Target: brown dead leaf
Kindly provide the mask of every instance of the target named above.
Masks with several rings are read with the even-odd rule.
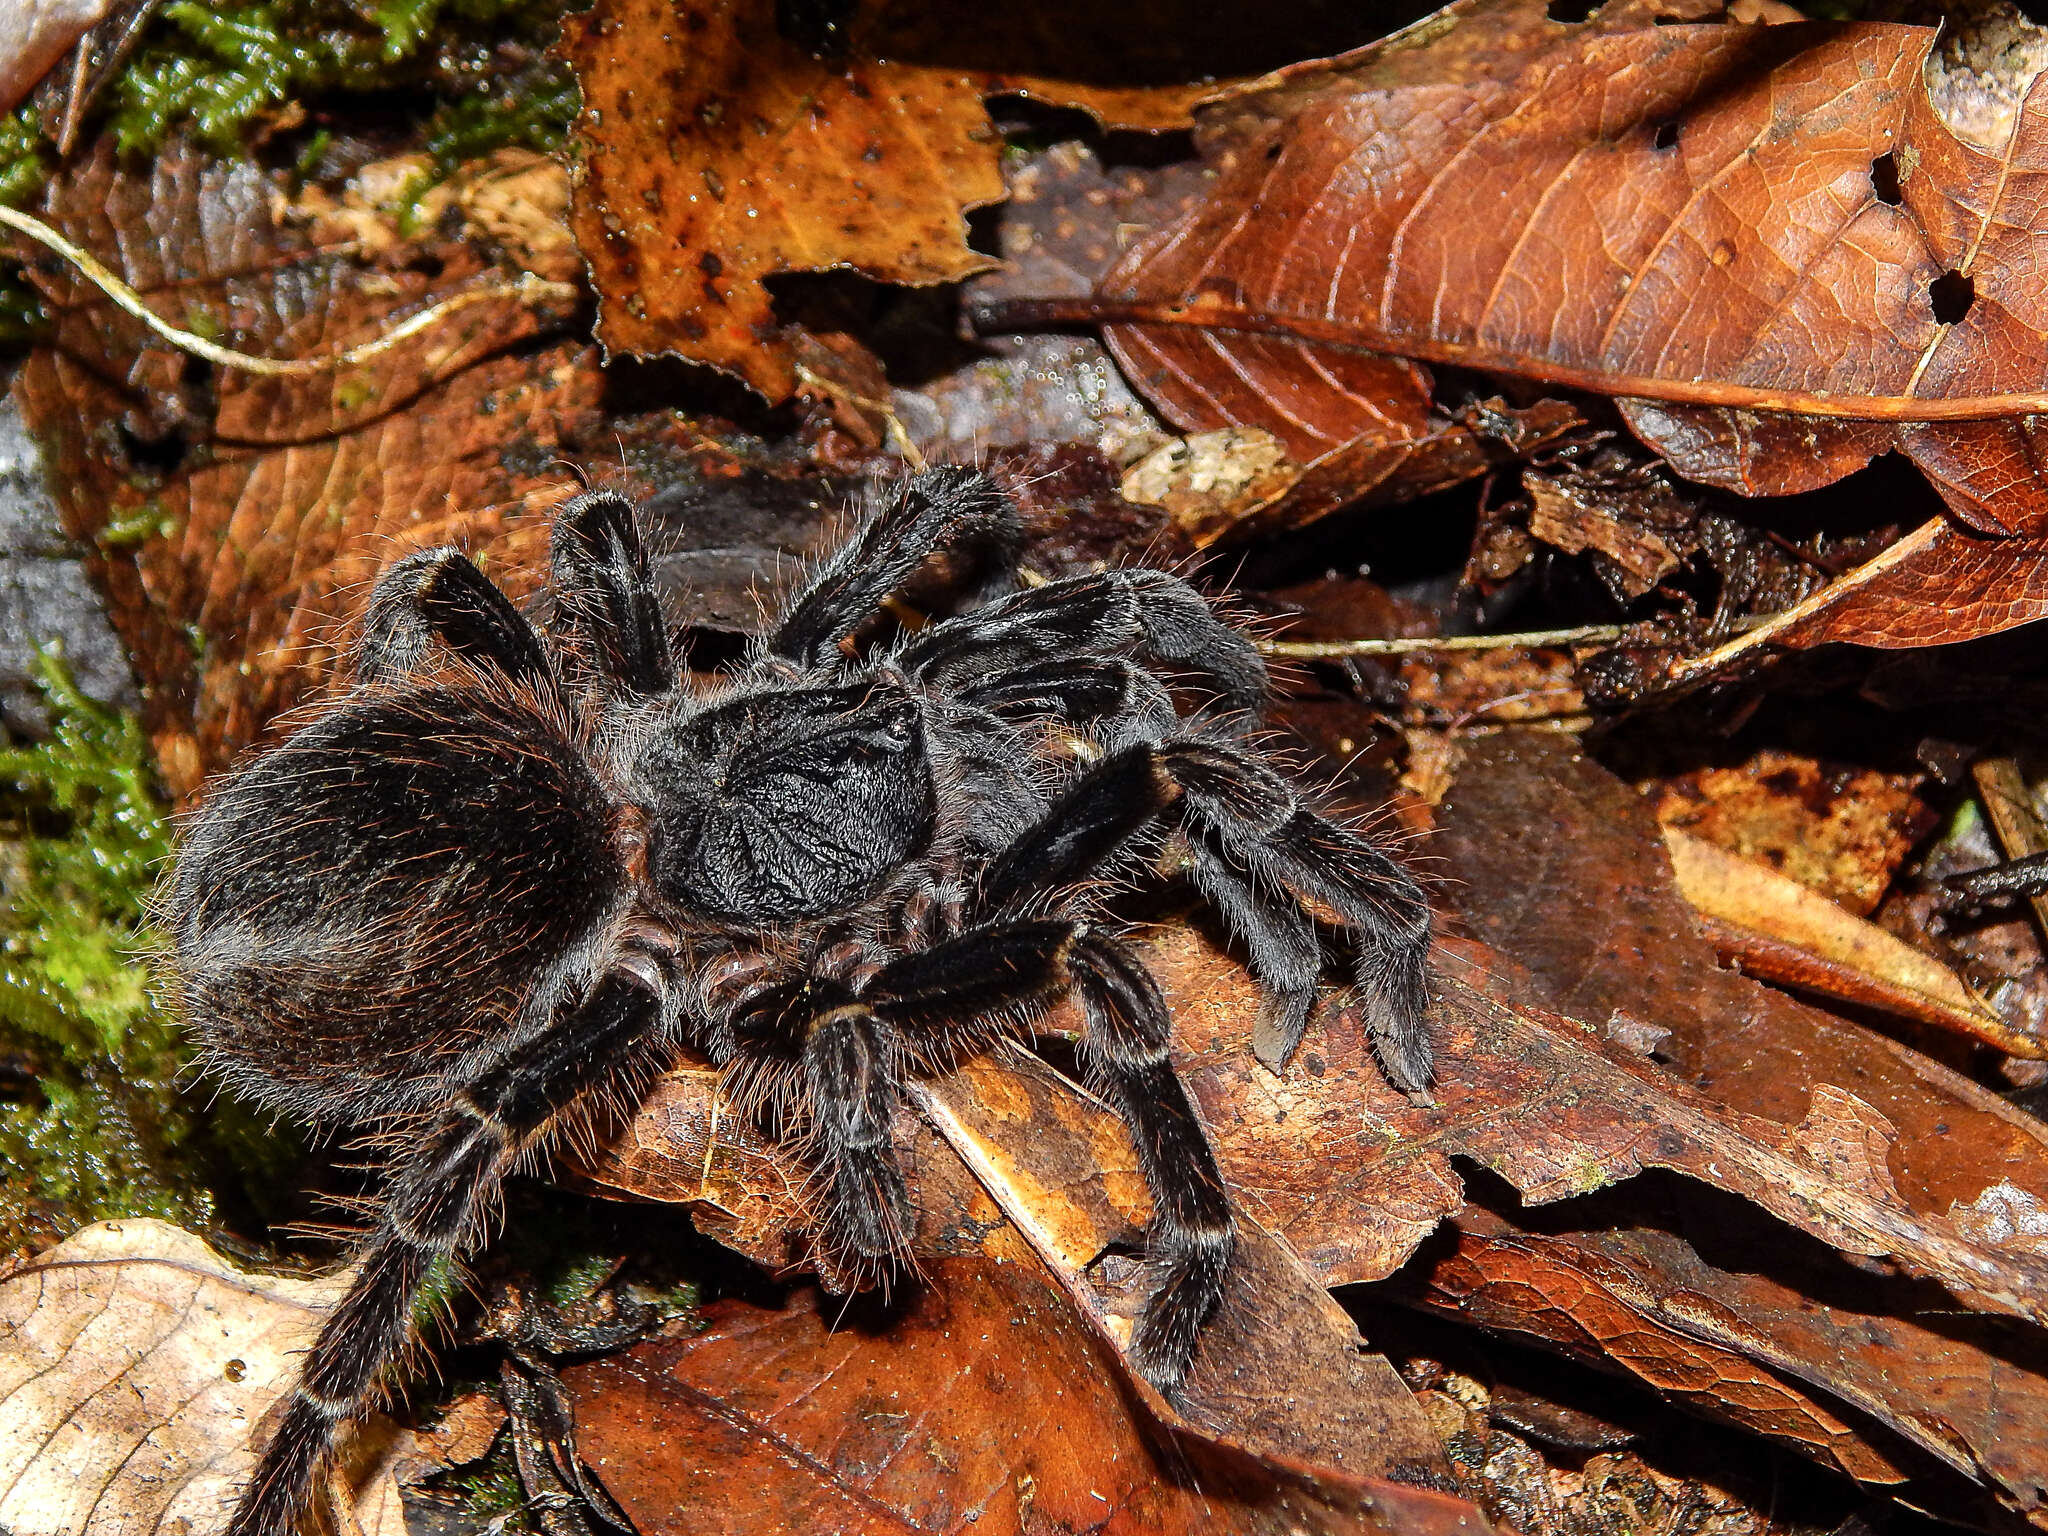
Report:
[[[1948,966],[1787,876],[1675,827],[1665,826],[1664,834],[1678,888],[1707,922],[1704,930],[1724,954],[1739,956],[1750,973],[1857,1005],[1869,1006],[1967,1034],[2008,1053],[2034,1058],[2048,1057],[2048,1045],[2013,1029]]]
[[[1267,426],[1303,461],[1332,446],[1319,421],[1344,414],[1353,443],[1409,438],[1430,391],[1424,361],[1620,396],[1632,427],[1684,474],[1749,495],[1785,494],[1829,483],[1895,447],[1927,472],[1965,524],[1987,533],[2037,532],[2048,510],[2032,473],[2031,418],[2044,401],[2032,223],[2021,213],[2048,106],[2029,107],[2003,154],[1962,143],[1940,122],[1920,78],[1932,29],[1877,26],[1652,26],[1623,14],[1571,29],[1545,21],[1534,4],[1453,7],[1430,46],[1384,51],[1220,109],[1211,148],[1221,174],[1203,205],[1134,246],[1097,291],[1110,342],[1140,385],[1185,427]],[[1968,611],[1946,604],[1941,627],[1950,639],[2014,621],[1988,592]],[[1915,619],[1869,613],[1860,627],[1908,644]],[[1470,23],[1520,16],[1522,36],[1511,49]],[[1888,578],[1895,607],[1909,596],[1910,571]]]
[[[183,795],[323,677],[368,579],[405,548],[454,541],[515,572],[545,545],[545,508],[575,485],[548,461],[594,427],[600,380],[588,346],[535,344],[551,320],[508,299],[476,304],[347,376],[284,380],[213,371],[176,352],[55,264],[32,265],[56,319],[53,341],[32,353],[15,380],[16,399],[44,449],[67,532],[84,544],[144,687],[145,713],[168,785]],[[114,268],[171,319],[258,355],[304,356],[378,336],[410,312],[479,284],[502,280],[468,242],[388,247],[377,260],[319,251],[286,224],[282,182],[246,162],[218,162],[175,148],[141,171],[119,170],[107,145],[53,181],[44,217]]]
[[[229,1264],[196,1236],[159,1221],[140,1218],[91,1226],[0,1279],[0,1526],[19,1536],[94,1536],[98,1533],[211,1533],[223,1526],[233,1491],[254,1467],[267,1413],[295,1376],[299,1353],[345,1286],[345,1277],[314,1280],[246,1273]],[[356,1516],[369,1536],[403,1536],[392,1466],[393,1427],[374,1424],[358,1436],[354,1462],[366,1479],[356,1489]]]
[[[1570,741],[1524,730],[1467,742],[1430,851],[1443,860],[1442,898],[1478,936],[1529,973],[1546,1005],[1579,1019],[1605,1021],[1619,1014],[1672,1032],[1662,1051],[1679,1077],[1732,1108],[1793,1127],[1807,1114],[1816,1087],[1832,1084],[1849,1090],[1899,1128],[1899,1187],[1915,1210],[1944,1210],[2006,1179],[2048,1198],[2048,1131],[2040,1121],[1902,1045],[1722,968],[1674,881],[1663,837],[1645,799]]]
[[[1150,1207],[1127,1135],[1113,1116],[1033,1058],[1010,1052],[921,1089],[931,1125],[899,1121],[898,1147],[917,1174],[919,1280],[893,1308],[800,1294],[779,1313],[723,1302],[708,1309],[709,1332],[572,1372],[582,1444],[643,1530],[1032,1530],[1082,1514],[1089,1529],[1267,1531],[1288,1507],[1313,1530],[1357,1530],[1366,1488],[1393,1531],[1426,1532],[1475,1518],[1457,1502],[1368,1479],[1389,1473],[1446,1478],[1441,1449],[1387,1362],[1360,1349],[1354,1324],[1282,1246],[1255,1228],[1245,1231],[1240,1267],[1178,1412],[1128,1376],[1115,1354],[1142,1293],[1125,1252],[1138,1242]],[[772,1265],[795,1253],[786,1226],[803,1222],[800,1167],[786,1148],[761,1145],[720,1112],[713,1073],[681,1068],[665,1076],[622,1139],[588,1170],[607,1187],[643,1198],[685,1200],[723,1241],[736,1232]],[[677,1466],[707,1469],[678,1481]]]
[[[1446,899],[1510,960],[1526,967],[1539,997],[1582,1018],[1652,1021],[1668,1033],[1656,1048],[1678,1075],[1732,1109],[1773,1120],[1813,1158],[1874,1171],[1857,1177],[1875,1204],[1949,1213],[1954,1232],[1982,1250],[2002,1248],[1969,1213],[2005,1209],[1991,1192],[2010,1186],[2023,1206],[2048,1192],[2048,1134],[2037,1120],[1914,1051],[1721,968],[1677,888],[1647,803],[1569,743],[1523,732],[1471,743],[1441,814]],[[1857,1294],[1844,1293],[1837,1260],[1830,1280],[1779,1280],[1755,1290],[1759,1241],[1708,1241],[1681,1225],[1675,1229],[1704,1246],[1662,1282],[1718,1299],[1756,1333],[1732,1346],[1766,1365],[1798,1360],[1797,1374],[1844,1402],[1861,1405],[1951,1465],[1971,1466],[2016,1508],[2039,1511],[2048,1447],[2048,1373],[2034,1358],[2038,1336],[1989,1319],[1965,1329],[1934,1321],[1918,1293],[1875,1278]]]
[[[996,264],[967,243],[966,212],[1004,197],[997,134],[981,104],[984,96],[1015,93],[1086,111],[1107,125],[1154,131],[1187,127],[1194,104],[1319,46],[1348,47],[1375,35],[1371,20],[1313,0],[1289,0],[1256,14],[1193,0],[1159,0],[1111,9],[1080,0],[993,9],[943,0],[857,8],[844,20],[807,35],[800,11],[761,0],[699,0],[681,11],[634,0],[613,0],[565,24],[564,47],[584,89],[584,158],[574,209],[580,241],[603,301],[598,336],[609,349],[641,355],[674,354],[726,370],[778,403],[809,382],[808,348],[818,340],[779,316],[766,280],[792,273],[850,269],[884,282],[927,285],[958,280]],[[1089,221],[1114,247],[1113,220]]]
[[[2029,1319],[2048,1319],[2048,1275],[2026,1259],[1969,1244],[1943,1216],[1917,1213],[1866,1188],[1843,1184],[1802,1144],[1787,1152],[1784,1129],[1723,1107],[1570,1019],[1488,995],[1489,987],[1514,997],[1516,979],[1492,971],[1483,946],[1444,946],[1434,1028],[1441,1071],[1434,1104],[1416,1105],[1387,1085],[1374,1069],[1353,1007],[1325,1010],[1304,1041],[1302,1071],[1280,1078],[1252,1068],[1241,1046],[1242,1020],[1255,1012],[1255,990],[1240,968],[1184,928],[1155,930],[1143,951],[1174,1005],[1182,1071],[1215,1132],[1227,1176],[1253,1216],[1295,1246],[1328,1284],[1377,1279],[1397,1269],[1436,1222],[1463,1204],[1452,1156],[1477,1160],[1539,1204],[1604,1187],[1650,1167],[1682,1173],[1729,1191],[1845,1253],[1888,1256],[1910,1272],[1935,1277],[1972,1307]]]
[[[783,272],[849,267],[883,281],[924,284],[958,280],[990,264],[966,245],[965,212],[1002,196],[993,136],[974,79],[962,70],[881,63],[865,43],[832,63],[781,35],[770,0],[704,0],[679,12],[665,0],[603,0],[594,10],[565,19],[564,48],[583,86],[583,154],[574,199],[574,225],[602,300],[597,336],[611,352],[677,354],[730,371],[774,402],[788,398],[798,386],[797,351],[780,329],[765,279]]]
[[[1698,768],[1646,784],[1658,823],[1682,830],[1795,879],[1860,917],[1871,915],[1915,843],[1932,828],[1934,817],[1920,791],[1924,775],[1881,772],[1766,748],[1730,765]]]
[[[1151,1205],[1127,1133],[1113,1115],[1029,1054],[1010,1051],[917,1089],[931,1128],[899,1127],[899,1147],[919,1175],[917,1253],[945,1258],[1010,1252],[995,1240],[1015,1227],[1066,1294],[1072,1317],[1096,1331],[1106,1347],[1122,1350],[1144,1293],[1142,1270],[1121,1255],[1140,1245]],[[1224,1307],[1209,1328],[1182,1406],[1175,1410],[1133,1378],[1127,1389],[1160,1421],[1283,1466],[1328,1470],[1341,1477],[1444,1471],[1439,1448],[1385,1359],[1361,1350],[1355,1326],[1292,1254],[1256,1226],[1247,1225]],[[689,1205],[698,1228],[775,1270],[808,1264],[803,1167],[788,1148],[764,1142],[720,1105],[714,1072],[685,1066],[665,1074],[620,1136],[583,1170],[612,1193]]]
[[[1154,1414],[1279,1464],[1375,1476],[1443,1473],[1441,1451],[1407,1391],[1383,1357],[1362,1351],[1355,1326],[1300,1259],[1253,1221],[1241,1220],[1237,1254],[1222,1307],[1207,1329],[1178,1411],[1138,1384]],[[1149,1207],[1126,1131],[1116,1119],[1025,1052],[1013,1048],[1001,1062],[976,1062],[920,1090],[932,1122],[1087,1317],[1122,1348],[1144,1297],[1143,1271],[1113,1254],[1140,1241]]]
[[[1825,1403],[1784,1381],[1757,1358],[1681,1324],[1683,1306],[1662,1307],[1668,1262],[1629,1266],[1607,1255],[1598,1232],[1582,1247],[1541,1232],[1529,1233],[1480,1206],[1470,1206],[1450,1223],[1451,1242],[1431,1250],[1419,1273],[1401,1281],[1419,1301],[1491,1331],[1524,1334],[1588,1364],[1627,1371],[1674,1403],[1797,1447],[1860,1482],[1901,1482],[1906,1474]],[[1702,1295],[1692,1295],[1692,1310],[1719,1316]]]
[[[1059,1529],[1122,1533],[1379,1533],[1383,1536],[1482,1536],[1488,1528],[1471,1506],[1441,1494],[1333,1474],[1289,1476],[1196,1438],[1161,1433],[1123,1391],[1113,1358],[1014,1232],[999,1223],[978,1254],[929,1260],[927,1282],[890,1315],[843,1324],[843,1306],[806,1289],[776,1311],[732,1300],[711,1305],[701,1334],[657,1341],[564,1374],[576,1400],[579,1441],[644,1536],[705,1532],[948,1533],[1007,1536]]]
[[[1705,681],[1778,650],[1801,650],[1832,642],[1898,649],[1947,644],[2017,628],[2048,613],[2048,536],[2032,531],[2011,538],[1985,535],[1946,518],[1932,518],[1881,552],[1766,622],[1706,653],[1671,662],[1662,681],[1675,687]],[[2010,486],[2012,504],[2024,508],[2029,497]],[[2023,460],[2033,450],[2030,443],[2013,448]]]

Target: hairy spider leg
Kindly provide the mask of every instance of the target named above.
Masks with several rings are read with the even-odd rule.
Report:
[[[1076,658],[1130,652],[1145,660],[1190,673],[1210,687],[1229,711],[1255,717],[1266,702],[1267,680],[1264,664],[1250,641],[1217,617],[1207,600],[1181,579],[1163,571],[1136,568],[1109,570],[1020,591],[974,611],[942,621],[909,640],[896,659],[909,676],[944,688],[967,689],[993,674]]]
[[[551,536],[551,576],[557,606],[552,632],[565,651],[595,669],[600,691],[650,695],[667,691],[675,682],[676,668],[665,619],[639,532],[634,504],[615,491],[587,492],[562,505]]]
[[[230,1522],[227,1536],[288,1536],[335,1450],[340,1430],[371,1407],[389,1367],[415,1336],[414,1312],[423,1294],[460,1252],[477,1242],[490,1201],[510,1167],[551,1128],[557,1113],[597,1086],[659,1065],[649,1040],[657,1034],[661,1012],[657,998],[638,977],[619,970],[603,977],[580,1002],[566,1007],[549,1028],[479,1077],[430,1122],[386,1199],[376,1230],[363,1248],[357,1278],[321,1329],[284,1415]]]
[[[1172,729],[1178,719],[1169,694],[1159,678],[1121,658],[1085,657],[1028,664],[1002,671],[961,690],[961,702],[1013,725],[1027,725],[1052,719],[1078,727],[1111,720],[1132,722],[1153,735]]]
[[[1412,1092],[1427,1088],[1433,1064],[1423,1019],[1427,1004],[1425,962],[1432,922],[1427,901],[1411,874],[1365,840],[1304,806],[1285,779],[1236,742],[1190,738],[1121,748],[1087,770],[1034,828],[997,858],[981,885],[984,907],[999,910],[1034,892],[1081,881],[1151,819],[1174,811],[1193,822],[1197,881],[1247,938],[1254,974],[1268,993],[1262,1058],[1277,1070],[1293,1052],[1305,1027],[1312,985],[1301,962],[1302,899],[1324,905],[1347,928],[1357,946],[1354,967],[1369,1034],[1382,1065],[1397,1085]]]
[[[1184,1379],[1202,1326],[1217,1306],[1236,1239],[1222,1177],[1191,1103],[1169,1060],[1170,1016],[1152,976],[1129,949],[1085,924],[1065,919],[998,920],[882,968],[861,996],[878,1015],[903,1031],[907,1049],[940,1060],[964,1032],[969,1050],[985,1043],[986,1020],[1073,991],[1080,1000],[1085,1026],[1078,1048],[1091,1080],[1129,1127],[1154,1205],[1149,1255],[1158,1277],[1130,1345],[1133,1366],[1163,1393],[1175,1394]]]
[[[514,679],[539,684],[551,674],[536,632],[501,591],[456,548],[443,546],[409,554],[385,570],[373,588],[354,662],[354,681],[369,684],[395,683],[424,670],[437,643],[453,654],[494,669]]]
[[[838,1258],[866,1271],[907,1258],[914,1215],[905,1179],[895,1158],[891,1136],[900,1072],[895,1034],[845,983],[830,978],[807,974],[756,993],[712,1038],[713,1057],[721,1065],[737,1062],[739,1074],[726,1085],[734,1102],[787,1115],[795,1093],[810,1110],[806,1155],[821,1179],[824,1203],[822,1221],[828,1244],[844,1246]]]
[[[1011,574],[1022,531],[1018,514],[1010,498],[979,472],[955,465],[930,468],[893,487],[878,513],[848,543],[817,569],[804,588],[789,601],[767,643],[769,653],[810,665],[827,661],[929,557],[943,549],[977,543],[990,547],[1005,578]]]

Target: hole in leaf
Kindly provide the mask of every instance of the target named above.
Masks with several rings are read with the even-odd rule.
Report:
[[[1281,156],[1283,145],[1277,137],[1265,147],[1264,156],[1268,162],[1276,161]]]
[[[1659,124],[1654,131],[1652,141],[1653,147],[1659,151],[1669,150],[1675,147],[1679,139],[1680,125],[1676,120],[1667,120]]]
[[[1929,285],[1929,294],[1934,316],[1938,323],[1949,326],[1958,323],[1969,313],[1975,298],[1973,279],[1958,271],[1950,270]]]
[[[1897,162],[1893,153],[1888,151],[1872,159],[1870,170],[1873,193],[1878,201],[1889,206],[1898,206],[1902,200]]]
[[[1584,23],[1599,7],[1601,0],[1551,0],[1546,9],[1546,16],[1552,21],[1569,24]]]

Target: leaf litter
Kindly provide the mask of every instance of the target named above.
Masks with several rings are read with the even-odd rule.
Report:
[[[730,654],[798,559],[826,547],[848,478],[919,442],[979,453],[1026,504],[1034,577],[1229,544],[1246,605],[1308,639],[1400,638],[1390,661],[1308,657],[1286,679],[1285,721],[1342,769],[1340,798],[1373,804],[1406,756],[1401,804],[1451,929],[1438,954],[1440,1081],[1430,1104],[1388,1090],[1334,993],[1284,1077],[1243,1051],[1253,989],[1216,935],[1166,907],[1133,915],[1176,1011],[1176,1049],[1245,1217],[1244,1262],[1185,1402],[1163,1403],[1122,1369],[1148,1201],[1122,1126],[1053,1065],[1063,1058],[1011,1051],[924,1086],[897,1134],[920,1195],[919,1282],[856,1305],[814,1284],[805,1173],[786,1152],[725,1112],[708,1069],[680,1065],[576,1180],[615,1197],[668,1204],[756,1268],[691,1323],[567,1372],[583,1453],[642,1529],[1482,1530],[1488,1515],[1533,1533],[1636,1516],[1734,1533],[1778,1528],[1752,1495],[1681,1485],[1654,1449],[1560,1404],[1449,1376],[1414,1353],[1396,1305],[1591,1364],[1886,1499],[1987,1528],[2044,1516],[2048,1139],[2021,1103],[2042,1026],[1958,954],[1921,845],[1988,732],[1944,717],[1914,746],[1924,773],[1854,743],[1753,769],[1750,794],[1698,767],[1624,783],[1583,646],[1429,652],[1429,642],[1511,611],[1551,628],[1633,619],[1663,678],[1711,685],[1629,722],[1742,731],[1773,685],[1732,662],[1818,641],[1949,642],[2027,618],[2033,484],[2007,422],[1801,425],[1706,400],[1626,400],[1559,399],[1542,367],[1462,372],[1429,346],[1541,347],[1458,305],[1580,282],[1569,263],[1498,265],[1500,210],[1437,225],[1388,267],[1390,305],[1344,345],[1179,324],[1111,325],[1129,380],[1182,434],[1146,416],[1087,337],[1025,338],[991,360],[927,334],[914,364],[900,335],[941,311],[890,293],[1014,259],[966,285],[971,304],[1114,298],[1190,230],[1347,128],[1360,156],[1419,146],[1432,197],[1592,186],[1606,164],[1654,223],[1661,161],[1703,154],[1771,89],[1821,106],[1740,172],[1877,224],[1922,219],[1928,260],[1950,257],[1937,213],[2000,152],[2025,174],[2029,97],[2011,92],[2004,149],[1952,137],[1919,98],[1919,28],[1695,26],[1618,2],[1575,24],[1507,0],[1465,1],[1391,43],[1240,85],[1194,78],[1171,26],[1142,78],[1045,66],[1023,14],[981,37],[934,3],[839,25],[734,3],[647,14],[624,0],[571,22],[565,48],[585,82],[586,155],[572,210],[557,166],[510,153],[451,178],[403,153],[308,182],[171,148],[142,168],[92,149],[58,176],[46,211],[180,323],[262,353],[315,356],[511,270],[573,279],[572,230],[599,300],[595,352],[588,314],[500,305],[356,378],[286,385],[195,371],[50,264],[36,269],[56,327],[16,382],[144,677],[161,770],[184,793],[318,682],[374,570],[416,542],[463,541],[521,596],[534,590],[548,508],[574,486],[567,459],[617,458],[616,483],[656,498],[664,592],[702,655]],[[1815,360],[1721,294],[1826,222],[1774,229],[1731,193],[1730,256],[1682,224],[1724,331],[1656,309],[1651,282],[1573,316],[1743,389],[1838,388],[1831,366],[1888,378],[1879,344]],[[2002,255],[2018,221],[1984,236],[1968,316],[1931,323],[1883,282],[1846,290],[1931,345],[1922,398],[2029,388]],[[1816,534],[1740,497],[1838,479],[1884,447],[1904,452],[1943,488],[1954,517]],[[1191,121],[1203,159],[1110,136],[1037,148],[998,94],[1017,92],[1157,133]],[[758,242],[735,204],[677,225],[641,180],[705,174],[788,193]],[[1341,215],[1368,242],[1382,226],[1353,198],[1254,220],[1232,258]],[[710,361],[797,410],[777,418],[626,353]],[[1480,503],[1426,573],[1390,540]],[[1566,83],[1607,83],[1613,143],[1594,143]],[[1583,348],[1567,326],[1552,350],[1615,374],[1635,356]],[[1436,273],[1448,306],[1417,322],[1407,282]],[[1539,208],[1513,227],[1536,236],[1596,228]],[[1722,966],[1723,955],[1802,990],[1812,1006]],[[1182,293],[1203,319],[1257,295]],[[1992,1050],[1918,1027],[1972,1019]]]

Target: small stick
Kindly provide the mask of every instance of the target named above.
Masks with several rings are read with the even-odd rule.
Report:
[[[1301,659],[1329,659],[1360,656],[1401,655],[1437,652],[1551,647],[1587,643],[1607,643],[1621,639],[1625,632],[1622,626],[1585,626],[1574,628],[1504,634],[1429,638],[1314,641],[1258,641],[1257,648],[1265,655]]]
[[[580,291],[573,285],[547,280],[525,272],[515,281],[462,291],[411,317],[379,338],[336,353],[304,359],[263,358],[222,347],[196,334],[171,325],[148,308],[139,294],[90,254],[34,217],[0,204],[0,223],[23,233],[74,265],[115,303],[176,348],[226,368],[269,377],[308,377],[349,368],[394,347],[461,309],[507,296],[528,304],[544,299],[575,299]]]
[[[2018,765],[2011,756],[1979,760],[1971,769],[1982,802],[2006,858],[2013,861],[2048,851],[2048,832]],[[2048,939],[2048,894],[2036,893],[2026,898],[2044,939]]]

